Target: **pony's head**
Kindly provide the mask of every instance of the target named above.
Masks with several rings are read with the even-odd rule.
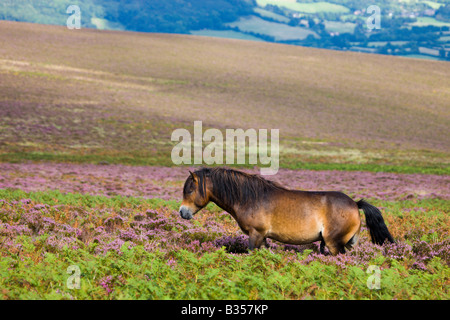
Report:
[[[187,219],[192,219],[194,214],[195,214],[200,210],[207,205],[210,200],[210,193],[207,187],[208,183],[204,174],[198,174],[190,171],[190,176],[186,179],[183,190],[183,200],[180,207],[179,211],[182,218]]]

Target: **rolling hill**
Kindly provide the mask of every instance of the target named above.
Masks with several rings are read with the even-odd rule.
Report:
[[[0,21],[0,111],[0,157],[1,161],[44,160],[87,162],[113,162],[170,165],[171,133],[176,127],[192,128],[193,120],[202,120],[205,128],[280,128],[281,150],[280,166],[305,167],[309,164],[372,170],[371,166],[394,165],[420,172],[424,168],[435,170],[448,170],[449,132],[450,71],[445,62],[432,61],[308,48],[271,43],[168,34],[101,31],[90,29],[72,30],[59,26]]]
[[[175,0],[160,1],[156,0],[141,1],[133,0],[53,0],[0,1],[0,20],[28,22],[65,26],[75,9],[69,6],[75,5],[80,14],[80,27],[96,29],[186,34],[190,34],[272,42],[328,49],[392,55],[446,61],[450,61],[450,43],[448,39],[450,23],[450,3],[446,0],[429,1],[425,0],[410,1],[380,0],[375,4],[371,0]],[[379,27],[374,29],[369,26],[372,18],[369,8],[373,4],[379,8]]]

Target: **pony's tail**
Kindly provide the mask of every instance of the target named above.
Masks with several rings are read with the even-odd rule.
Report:
[[[369,230],[371,237],[373,243],[380,245],[382,245],[386,239],[391,243],[395,242],[386,225],[379,209],[365,201],[366,200],[362,199],[355,203],[357,203],[358,208],[363,210],[366,218],[366,224]]]

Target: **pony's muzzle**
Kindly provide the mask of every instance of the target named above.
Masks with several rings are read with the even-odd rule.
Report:
[[[185,206],[181,206],[179,210],[180,216],[184,219],[185,219],[189,220],[193,218],[193,214],[190,209]]]

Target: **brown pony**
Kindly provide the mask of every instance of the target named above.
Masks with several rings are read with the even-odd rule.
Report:
[[[295,244],[306,244],[321,240],[320,253],[324,252],[325,245],[333,255],[345,252],[345,248],[350,249],[358,242],[361,225],[361,220],[358,208],[362,209],[366,217],[366,222],[373,243],[381,245],[387,239],[390,243],[394,241],[385,224],[380,211],[375,207],[363,200],[356,202],[346,195],[340,192],[302,191],[290,190],[274,182],[265,179],[258,175],[249,174],[235,170],[223,168],[203,168],[191,173],[185,182],[183,190],[183,200],[179,211],[182,218],[189,219],[211,201],[232,215],[244,233],[249,235],[249,249],[259,248],[263,242],[267,245],[265,239],[270,238],[284,243]]]

